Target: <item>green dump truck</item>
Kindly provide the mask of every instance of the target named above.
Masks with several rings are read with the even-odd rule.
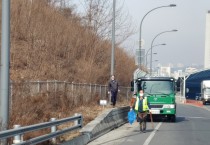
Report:
[[[168,119],[168,121],[175,122],[176,120],[176,108],[175,93],[176,87],[175,79],[171,77],[141,77],[137,79],[134,82],[132,86],[135,86],[136,90],[137,91],[142,90],[144,91],[144,95],[147,97],[150,104],[151,112],[154,118],[155,117],[162,117]]]

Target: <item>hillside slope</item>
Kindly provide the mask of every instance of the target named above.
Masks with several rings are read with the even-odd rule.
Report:
[[[105,40],[96,35],[92,30],[84,26],[80,17],[73,13],[73,9],[69,8],[61,9],[49,4],[49,0],[13,0],[11,3],[11,39],[10,62],[10,78],[12,81],[23,82],[33,80],[56,80],[72,82],[89,83],[106,84],[110,77],[111,55],[111,40]],[[22,92],[24,96],[19,93],[14,91],[10,102],[11,105],[9,126],[11,129],[14,124],[19,124],[22,126],[48,121],[50,118],[54,117],[58,119],[71,116],[75,113],[84,113],[84,122],[85,124],[94,119],[101,110],[100,106],[98,104],[99,96],[96,95],[92,98],[86,104],[82,103],[75,105],[71,105],[72,96],[67,96],[65,92],[56,92],[56,95],[51,92],[46,92],[35,95],[31,95],[30,92]],[[129,86],[132,75],[136,67],[134,63],[134,58],[126,53],[124,50],[117,46],[116,45],[115,54],[115,74],[121,86]],[[126,105],[124,98],[118,100],[118,104]],[[24,139],[30,138],[37,135],[35,134],[24,135]],[[20,84],[20,90],[25,91],[20,82]],[[80,98],[85,96],[86,91],[83,95],[79,96]],[[78,99],[76,95],[72,97]]]
[[[16,0],[11,2],[11,70],[11,80],[62,80],[80,82],[88,82],[105,84],[109,78],[110,73],[111,53],[111,45],[109,40],[103,40],[95,34],[89,29],[81,25],[82,24],[79,17],[72,13],[71,8],[62,10],[50,5],[44,0],[37,0],[32,3],[28,0]],[[123,50],[118,47],[116,49],[116,59],[115,72],[122,85],[127,85],[131,78],[134,68],[135,70],[134,59]]]

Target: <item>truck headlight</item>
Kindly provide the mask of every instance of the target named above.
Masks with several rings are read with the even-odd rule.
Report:
[[[175,105],[173,104],[167,104],[163,105],[163,108],[175,108]]]

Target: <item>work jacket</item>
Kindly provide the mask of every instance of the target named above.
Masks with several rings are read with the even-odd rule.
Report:
[[[147,97],[144,97],[141,101],[139,96],[138,95],[136,98],[135,106],[134,110],[140,112],[144,112],[148,110],[149,110],[148,104]]]

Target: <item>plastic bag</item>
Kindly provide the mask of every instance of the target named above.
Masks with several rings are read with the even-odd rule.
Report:
[[[128,113],[128,120],[131,125],[136,119],[136,114],[134,110],[130,110]]]

